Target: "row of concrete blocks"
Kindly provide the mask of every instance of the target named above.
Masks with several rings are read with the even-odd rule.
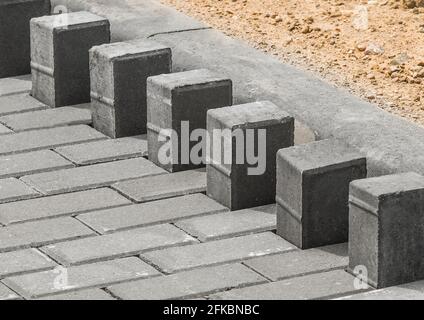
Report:
[[[172,129],[182,136],[182,121],[189,123],[188,136],[196,129],[207,129],[212,136],[214,129],[242,130],[253,129],[257,134],[261,128],[266,130],[266,169],[262,175],[248,175],[249,164],[223,164],[219,161],[210,161],[207,166],[208,195],[232,209],[239,209],[277,202],[277,233],[302,249],[349,241],[351,271],[362,265],[366,267],[369,283],[376,287],[385,287],[424,278],[424,266],[422,256],[424,244],[424,177],[411,173],[366,179],[366,158],[337,141],[327,140],[294,147],[294,119],[270,102],[261,102],[229,107],[232,103],[232,81],[205,70],[200,70],[171,74],[171,52],[169,48],[147,41],[108,44],[92,47],[109,41],[109,23],[104,19],[88,13],[76,13],[61,17],[44,17],[31,21],[33,90],[34,96],[54,107],[84,102],[92,100],[95,127],[113,138],[148,132],[150,159],[171,172],[195,168],[200,165],[192,163],[163,165],[158,158],[159,151],[168,140],[160,138],[162,129]],[[231,136],[231,158],[235,158],[237,137]],[[260,147],[256,140],[254,149],[259,151]],[[194,144],[185,151],[192,152]],[[178,160],[182,151],[178,148]],[[91,94],[89,87],[91,75]]]

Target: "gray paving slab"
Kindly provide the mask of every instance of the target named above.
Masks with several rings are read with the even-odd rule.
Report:
[[[47,256],[36,249],[26,249],[4,253],[0,253],[0,278],[18,275],[25,273],[33,272],[42,271],[54,268],[57,264]]]
[[[19,76],[7,78],[4,78],[0,79],[0,97],[19,93],[27,93],[31,90],[32,84],[31,79],[31,75],[26,75],[22,76]]]
[[[0,179],[0,203],[4,203],[13,201],[22,200],[33,198],[41,196],[38,192],[21,181],[15,178]]]
[[[61,300],[68,301],[72,301],[74,300],[79,301],[83,300],[92,301],[115,300],[112,296],[101,289],[86,289],[79,291],[66,293],[54,295],[36,299],[37,300],[52,300],[57,301]]]
[[[0,96],[0,116],[4,116],[12,114],[18,114],[26,112],[41,110],[49,108],[47,106],[32,97],[27,93],[20,94],[16,94],[5,96]],[[0,78],[0,83],[2,81]]]
[[[14,292],[3,284],[1,282],[0,284],[0,300],[16,300],[20,298],[18,294]]]
[[[0,125],[0,135],[9,134],[14,132],[5,126],[1,124]]]

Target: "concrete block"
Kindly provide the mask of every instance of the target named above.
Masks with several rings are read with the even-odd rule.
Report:
[[[82,221],[98,232],[103,234],[121,230],[163,223],[174,222],[185,218],[211,214],[222,212],[226,210],[222,205],[202,194],[195,194],[185,196],[156,201],[118,208],[92,212],[79,215],[78,219]]]
[[[90,127],[85,125],[78,125],[76,126],[70,126],[46,129],[22,132],[3,136],[1,139],[0,150],[0,155],[7,155],[52,148],[71,144],[104,139],[107,137]]]
[[[302,276],[310,274],[319,273],[340,269],[344,269],[347,267],[349,259],[348,254],[348,247],[347,242],[343,244],[340,244],[328,246],[301,251],[299,250],[276,255],[256,258],[245,262],[246,265],[273,281],[275,281]]]
[[[42,221],[30,222],[22,224],[7,226],[0,228],[0,252],[5,252],[32,247],[46,245],[57,242],[76,239],[89,236],[95,235],[95,233],[78,221],[72,218],[61,218]]]
[[[57,265],[55,262],[36,249],[25,249],[22,250],[4,253],[0,253],[0,278],[6,278],[4,277],[14,276],[26,273],[41,271],[52,269]]]
[[[0,178],[19,177],[29,174],[33,174],[45,171],[50,171],[74,167],[73,164],[56,153],[49,150],[42,150],[20,154],[5,156],[0,156]]]
[[[207,167],[207,194],[232,210],[237,210],[275,203],[276,165],[276,154],[279,149],[294,146],[294,119],[272,103],[266,101],[246,104],[212,110],[208,112],[207,125],[211,143],[208,149],[210,158]],[[230,134],[215,137],[215,133],[225,133],[225,130],[229,130]]]
[[[290,251],[296,248],[271,232],[256,234],[205,243],[150,252],[141,256],[149,261],[166,273],[173,273],[181,271],[193,269],[204,266],[210,266],[240,261],[262,256]]]
[[[324,140],[310,144],[279,150],[277,157],[277,234],[299,247],[304,249],[346,242],[348,238],[348,221],[349,211],[348,207],[349,189],[349,182],[366,177],[366,159],[360,154],[335,140]]]
[[[125,300],[164,300],[191,299],[203,296],[217,292],[266,282],[265,278],[254,272],[241,264],[227,265],[205,268],[179,273],[172,275],[143,280],[122,284],[115,285],[108,288],[115,296]]]
[[[0,179],[0,203],[10,202],[12,201],[23,200],[33,198],[40,196],[38,192],[19,180],[14,178],[9,178],[5,179]]]
[[[406,173],[354,181],[350,186],[349,236],[349,270],[353,273],[357,272],[355,268],[359,266],[365,267],[368,283],[377,289],[406,283],[424,279],[424,265],[422,259],[422,253],[424,249],[424,178],[420,175],[413,173]]]
[[[128,181],[118,183],[112,186],[116,190],[130,198],[134,201],[139,203],[192,194],[195,193],[202,193],[206,192],[206,173],[202,168],[197,170],[191,170],[164,175],[149,177]]]
[[[52,107],[59,107],[90,102],[89,49],[94,46],[110,42],[110,28],[108,20],[88,12],[84,11],[31,19],[31,46],[32,94],[35,98]]]
[[[102,289],[86,289],[80,291],[64,293],[62,294],[58,294],[41,298],[35,300],[40,300],[69,301],[95,301],[112,300],[116,300]]]
[[[43,16],[50,14],[50,0],[4,0],[0,2],[0,19],[1,23],[0,28],[0,78],[29,74],[31,70],[30,67],[30,20],[33,18]]]
[[[129,42],[114,43],[93,47],[90,51],[90,61],[91,95],[93,112],[94,128],[111,137],[115,138],[145,134],[147,121],[147,110],[146,83],[148,77],[171,72],[172,61],[170,49],[152,41],[146,40],[137,40]]]
[[[192,71],[162,75],[149,78],[147,82],[148,102],[147,123],[149,158],[153,162],[171,172],[183,171],[202,167],[205,163],[205,154],[200,155],[200,164],[192,161],[191,152],[195,153],[194,147],[202,142],[206,145],[206,140],[199,137],[190,137],[195,129],[206,129],[206,120],[207,110],[232,105],[232,80],[213,73],[208,70],[202,69]],[[196,156],[201,152],[197,151]]]
[[[137,178],[153,175],[165,174],[166,172],[149,161],[143,158],[130,159],[74,168],[36,174],[23,177],[20,179],[46,195],[52,195],[61,193],[79,191],[109,186],[117,182]]]
[[[195,239],[174,226],[167,224],[114,233],[107,235],[93,237],[54,244],[41,248],[41,250],[62,264],[67,266],[84,264],[136,255],[144,252],[161,249],[174,246],[181,246],[196,243]]]
[[[93,210],[97,210],[122,206],[131,204],[131,201],[127,199],[110,189],[103,188],[79,192],[68,193],[55,196],[45,197],[14,202],[0,205],[0,222],[4,225],[58,217],[65,216],[71,216]]]
[[[58,109],[52,109],[21,113],[23,114],[16,114],[0,117],[0,123],[2,123],[16,132],[57,127],[62,126],[87,124],[88,125],[92,123],[92,118],[90,109],[85,105],[78,107],[65,107]]]
[[[9,96],[7,95],[24,94],[28,94],[31,90],[32,84],[31,79],[31,75],[23,75],[25,76],[20,76],[9,78],[0,78],[0,97]]]
[[[0,116],[3,116],[31,111],[35,111],[40,110],[47,109],[47,106],[32,97],[27,93],[22,93],[20,94],[15,94],[7,96],[0,97]],[[0,85],[1,88],[1,82]]]
[[[324,300],[345,294],[349,294],[362,291],[354,288],[354,278],[346,272],[342,270],[338,270],[328,272],[304,276],[250,287],[232,290],[225,292],[209,296],[209,299],[216,300]]]
[[[268,206],[223,213],[188,219],[176,223],[176,226],[184,230],[188,233],[194,236],[203,242],[244,235],[275,230],[276,226],[275,205],[268,205]]]
[[[89,165],[119,160],[123,160],[136,157],[143,157],[147,156],[147,139],[145,135],[138,136],[115,139],[111,139],[79,144],[57,148],[55,151],[78,165]]]
[[[5,284],[23,296],[28,299],[45,297],[51,295],[76,291],[83,289],[99,288],[118,283],[159,275],[158,271],[137,258],[132,257],[122,259],[67,268],[41,272],[7,278],[3,280]],[[60,281],[57,277],[61,275]]]
[[[0,283],[0,301],[3,300],[19,300],[20,298],[20,296],[16,293],[14,292],[6,286],[4,284]]]
[[[5,126],[1,124],[0,125],[0,135],[9,134],[14,132]]]

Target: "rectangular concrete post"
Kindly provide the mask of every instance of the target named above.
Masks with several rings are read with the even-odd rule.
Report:
[[[211,197],[232,210],[237,210],[275,203],[276,177],[276,154],[279,149],[294,145],[294,119],[270,102],[265,101],[211,110],[208,113],[207,125],[210,142],[208,150],[207,181],[207,194]]]
[[[424,279],[424,177],[414,173],[405,173],[353,181],[350,188],[349,236],[349,271],[354,274],[360,276],[372,286],[378,288],[388,287]]]
[[[232,80],[204,69],[168,74],[150,77],[147,84],[148,116],[147,130],[149,159],[159,166],[171,172],[194,169],[205,166],[206,150],[206,122],[207,110],[232,105]]]
[[[138,40],[130,42],[107,44],[93,47],[90,51],[91,95],[94,127],[101,132],[113,138],[117,138],[138,135],[146,133],[147,117],[147,110],[146,83],[148,77],[156,75],[170,73],[172,65],[171,49],[154,42],[146,40]]]
[[[277,190],[276,194],[277,210],[277,234],[300,248],[305,249],[346,242],[348,238],[348,211],[349,185],[352,180],[365,178],[367,174],[366,165],[366,159],[361,155],[335,140],[324,140],[281,150],[277,154]]]
[[[0,78],[10,77],[28,74],[31,72],[30,63],[30,19],[50,14],[50,0],[2,0],[0,3]]]
[[[110,42],[110,26],[108,20],[88,12],[76,12],[31,19],[31,58],[32,80],[33,84],[32,93],[35,98],[52,107],[80,104],[90,102],[89,49],[94,46]]]

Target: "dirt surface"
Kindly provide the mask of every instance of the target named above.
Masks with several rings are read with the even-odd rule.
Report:
[[[255,47],[278,57],[283,61],[313,72],[335,85],[341,86],[389,111],[424,125],[424,0],[371,0],[367,1],[351,0],[308,0],[304,1],[294,0],[162,0],[163,3],[174,6],[179,10],[225,32],[228,35],[246,40]]]

